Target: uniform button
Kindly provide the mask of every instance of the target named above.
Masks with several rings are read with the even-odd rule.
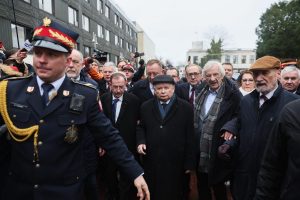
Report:
[[[35,167],[38,168],[40,167],[40,164],[36,164]]]
[[[39,141],[38,144],[40,146],[42,146],[43,142],[41,141]]]
[[[71,120],[71,123],[74,123],[74,120]]]
[[[44,120],[42,119],[38,122],[42,124],[43,122],[44,124]]]
[[[161,128],[163,128],[162,124],[160,127]]]
[[[34,186],[34,189],[38,189],[39,187],[38,183],[37,185],[36,183]]]
[[[76,179],[79,180],[79,177],[77,175]]]
[[[17,116],[14,114],[13,117],[14,118]]]

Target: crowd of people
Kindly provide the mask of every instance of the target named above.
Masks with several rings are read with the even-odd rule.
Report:
[[[62,26],[57,22],[46,19],[42,25],[36,28],[32,38],[33,66],[24,62],[28,50],[23,48],[9,50],[1,49],[0,120],[0,192],[0,200],[38,199],[119,200],[151,199],[158,200],[205,200],[300,199],[300,194],[297,190],[300,171],[298,151],[300,144],[298,133],[300,129],[300,122],[297,114],[300,108],[300,69],[295,65],[283,66],[278,58],[271,56],[265,56],[258,59],[246,70],[242,71],[237,79],[233,78],[233,64],[210,60],[202,67],[196,64],[188,64],[185,68],[185,77],[179,77],[178,69],[172,66],[164,67],[158,59],[142,60],[136,66],[125,60],[121,60],[116,64],[110,61],[102,62],[93,57],[84,58],[81,52],[73,48],[78,34]]]

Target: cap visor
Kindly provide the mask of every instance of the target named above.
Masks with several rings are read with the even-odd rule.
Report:
[[[67,49],[57,44],[55,44],[51,42],[43,40],[36,40],[38,41],[34,42],[33,46],[36,47],[41,47],[50,49],[61,52],[66,52],[67,54],[68,50]]]

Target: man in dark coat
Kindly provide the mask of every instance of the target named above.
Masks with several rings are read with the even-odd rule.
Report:
[[[162,75],[163,74],[163,70],[162,65],[159,60],[153,59],[151,60],[149,60],[146,65],[146,69],[147,79],[136,82],[132,88],[130,88],[129,92],[133,93],[135,95],[139,98],[140,102],[142,103],[154,97],[154,88],[152,82],[155,76],[156,77],[158,75]]]
[[[209,61],[204,67],[202,73],[206,83],[196,99],[194,110],[195,115],[194,117],[195,121],[194,125],[196,134],[198,137],[199,152],[198,177],[198,183],[199,199],[204,199],[208,200],[212,198],[211,190],[213,190],[216,200],[227,200],[226,189],[224,183],[226,181],[230,178],[231,173],[233,169],[233,160],[224,160],[218,156],[218,147],[226,141],[231,139],[234,136],[230,134],[222,134],[221,127],[236,116],[241,95],[237,87],[230,80],[226,78],[224,69],[220,63],[215,61]]]
[[[256,86],[256,90],[243,98],[240,105],[238,118],[224,126],[224,130],[228,130],[238,136],[238,147],[236,151],[236,165],[233,177],[233,195],[234,199],[252,200],[254,198],[257,178],[262,157],[268,137],[281,110],[288,102],[295,100],[298,96],[284,90],[278,83],[277,77],[279,76],[280,60],[271,56],[265,56],[255,61],[250,69],[253,73]]]
[[[202,78],[202,68],[198,65],[193,64],[185,67],[185,75],[187,79],[187,82],[178,85],[178,90],[177,94],[183,99],[189,102],[193,105],[194,105],[196,97],[199,94],[200,90],[200,85]]]
[[[143,160],[145,175],[151,194],[151,198],[155,200],[167,200],[165,199],[179,200],[183,200],[183,194],[185,173],[190,173],[190,171],[195,169],[195,138],[193,128],[193,113],[192,106],[187,102],[177,97],[174,93],[175,87],[175,83],[172,77],[167,75],[160,75],[155,77],[153,81],[156,98],[146,101],[141,107],[141,121],[137,133],[138,152],[143,156]]]
[[[50,199],[63,200],[67,199],[78,200],[83,200],[83,182],[86,177],[83,154],[83,141],[87,130],[93,134],[97,143],[105,148],[115,162],[119,165],[121,170],[134,182],[138,190],[138,194],[142,198],[150,199],[150,195],[146,184],[142,176],[143,171],[126,147],[118,132],[99,109],[98,93],[96,89],[88,87],[84,84],[69,80],[65,75],[65,70],[70,61],[69,55],[79,35],[46,17],[42,26],[36,28],[33,35],[34,54],[33,61],[36,72],[36,76],[13,80],[4,81],[0,83],[1,104],[0,109],[1,115],[0,122],[1,126],[5,121],[11,139],[10,143],[12,147],[11,153],[10,166],[7,183],[4,187],[4,200],[33,199],[37,200],[41,199],[46,200]]]
[[[136,128],[139,118],[139,100],[136,96],[125,91],[126,87],[126,78],[123,73],[117,72],[111,75],[110,85],[111,91],[101,96],[101,100],[104,114],[110,119],[114,127],[118,129],[122,137],[128,148],[137,160],[136,141]],[[113,162],[108,155],[104,155],[100,160],[100,164],[102,169],[100,173],[102,174],[104,178],[103,183],[108,187],[108,191],[106,195],[108,199],[116,199],[125,200],[136,199],[136,192],[134,187],[132,183],[121,173],[118,179],[118,171],[117,166]]]
[[[284,107],[269,137],[262,162],[258,178],[255,200],[291,199],[292,200],[300,199],[300,190],[299,192],[300,184],[299,180],[300,174],[300,142],[299,138],[300,122],[299,118],[300,108],[300,100],[297,100],[290,103]]]

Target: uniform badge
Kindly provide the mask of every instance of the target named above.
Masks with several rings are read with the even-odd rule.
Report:
[[[67,96],[65,97],[69,96],[70,92],[71,91],[65,90],[63,90],[63,96]]]
[[[43,26],[49,26],[51,23],[51,19],[50,19],[47,17],[46,16],[43,20]]]
[[[78,129],[73,123],[72,126],[67,129],[66,136],[64,137],[64,141],[70,144],[71,144],[77,141],[78,137]]]
[[[27,91],[28,93],[32,93],[34,91],[34,87],[33,86],[29,86],[28,88],[27,86]]]

